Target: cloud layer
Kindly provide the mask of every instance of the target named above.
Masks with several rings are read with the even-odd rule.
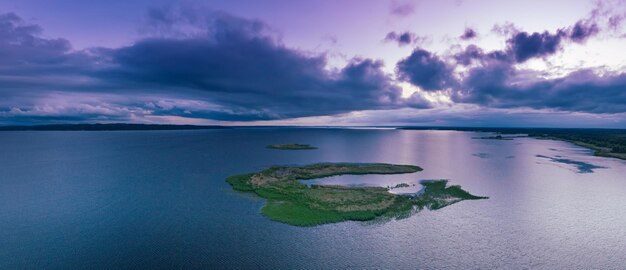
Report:
[[[570,27],[559,29],[555,32],[527,32],[515,30],[503,32],[508,35],[505,49],[486,52],[478,46],[472,44],[451,55],[439,56],[421,48],[415,49],[412,54],[397,63],[398,77],[427,91],[449,93],[452,101],[456,103],[469,103],[491,108],[526,108],[572,112],[581,112],[605,114],[626,112],[626,72],[603,72],[602,70],[580,69],[558,78],[548,78],[544,72],[524,68],[523,64],[533,59],[542,59],[558,53],[564,46],[571,43],[582,44],[600,32],[600,26],[593,19],[581,20]]]
[[[95,96],[112,93],[129,97],[132,102],[124,102],[118,105],[144,114],[171,115],[219,120],[267,120],[309,116],[338,114],[358,110],[389,109],[403,107],[429,107],[428,102],[420,98],[405,99],[400,97],[402,89],[392,83],[390,76],[382,71],[383,63],[374,59],[356,58],[340,69],[328,70],[325,55],[314,55],[287,48],[268,33],[268,27],[260,21],[242,19],[219,12],[189,14],[189,10],[177,11],[150,11],[150,26],[160,34],[142,39],[129,46],[115,49],[95,48],[83,51],[72,51],[68,41],[61,39],[48,39],[41,37],[39,26],[26,24],[13,13],[0,16],[0,47],[2,76],[0,82],[4,89],[0,94],[7,98],[20,98],[20,91],[36,98],[25,103],[3,102],[0,109],[5,117],[18,117],[40,113],[40,117],[58,118],[64,115],[80,115],[89,118],[92,114],[50,106],[48,111],[40,110],[38,101],[65,103],[61,100],[44,99],[52,90],[62,92],[70,98],[75,92],[83,93],[88,92]],[[169,107],[151,106],[165,100],[195,100],[207,105],[179,102]],[[154,100],[146,100],[140,96],[155,96]],[[51,76],[48,81],[35,75]],[[102,113],[114,117],[119,114]]]
[[[547,71],[532,69],[532,64],[544,63],[570,46],[583,46],[593,39],[619,32],[625,15],[597,8],[588,17],[552,31],[524,31],[510,24],[494,28],[503,42],[501,48],[488,50],[476,44],[487,36],[473,28],[466,27],[461,35],[453,34],[447,51],[434,51],[423,47],[427,38],[411,31],[387,32],[383,41],[400,45],[391,47],[404,56],[396,63],[386,63],[373,57],[345,57],[342,65],[329,65],[333,58],[327,53],[312,53],[284,45],[280,32],[259,20],[245,19],[222,12],[182,6],[150,9],[139,39],[122,47],[74,49],[68,39],[47,37],[41,26],[29,23],[13,12],[0,14],[0,124],[24,124],[58,122],[160,122],[186,119],[247,122],[352,115],[356,112],[419,110],[440,114],[447,109],[466,105],[486,110],[536,110],[547,112],[621,115],[626,112],[626,74],[623,69],[577,68],[556,76]],[[414,4],[393,2],[390,11],[394,17],[407,17],[415,12]],[[385,71],[385,64],[395,69]]]

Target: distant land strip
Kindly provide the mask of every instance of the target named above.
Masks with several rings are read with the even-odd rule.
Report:
[[[115,123],[111,124],[61,124],[41,125],[19,126],[0,126],[0,131],[112,131],[135,130],[137,131],[142,130],[194,130],[217,129],[226,129],[231,127],[225,126],[213,126],[191,125],[173,125],[151,124],[132,124]]]
[[[595,156],[610,157],[626,160],[626,129],[612,129],[590,128],[514,128],[476,127],[399,127],[399,129],[414,130],[451,130],[464,131],[487,132],[492,132],[500,134],[525,134],[529,137],[540,139],[544,139],[559,140],[569,142],[593,150]]]
[[[539,139],[549,139],[566,141],[593,150],[595,156],[611,157],[626,160],[626,129],[586,128],[527,128],[521,127],[517,128],[505,127],[463,127],[421,126],[384,126],[386,128],[392,128],[408,130],[452,130],[461,131],[492,132],[500,134],[526,134],[527,136]],[[114,131],[171,130],[198,130],[244,128],[341,128],[334,126],[318,126],[314,127],[306,126],[229,126],[207,125],[176,125],[154,124],[138,124],[113,123],[109,124],[64,124],[0,126],[0,131]],[[380,128],[381,126],[363,126],[360,128]]]

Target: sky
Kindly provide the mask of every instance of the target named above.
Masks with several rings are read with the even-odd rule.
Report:
[[[583,1],[389,0],[304,1],[250,0],[211,1],[132,0],[86,1],[52,0],[0,0],[0,125],[23,125],[69,123],[134,123],[236,125],[387,126],[407,125],[418,126],[588,127],[626,128],[626,0]]]

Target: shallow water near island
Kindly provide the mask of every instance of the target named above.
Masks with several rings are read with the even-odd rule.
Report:
[[[179,131],[53,132],[0,132],[0,269],[155,268],[334,269],[343,268],[400,269],[521,269],[622,269],[626,262],[626,161],[592,156],[591,151],[565,142],[524,138],[509,140],[471,139],[493,134],[472,132],[365,129],[250,128],[246,129]],[[419,181],[427,179],[449,179],[449,185],[459,185],[474,195],[489,196],[488,200],[463,201],[436,211],[423,211],[404,219],[373,223],[346,222],[313,227],[296,227],[268,220],[258,212],[264,201],[251,194],[235,192],[224,180],[229,175],[258,171],[272,165],[301,165],[320,162],[377,162],[418,165],[425,170],[417,173],[397,175],[342,176],[311,180],[316,184],[392,186],[405,182],[411,186],[391,190],[399,193],[419,191]],[[318,150],[286,151],[267,149],[266,144],[303,143],[317,146]]]

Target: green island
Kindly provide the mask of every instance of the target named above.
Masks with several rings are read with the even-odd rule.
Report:
[[[272,144],[267,146],[267,148],[271,149],[284,150],[313,150],[318,148],[307,144]]]
[[[406,195],[402,195],[390,193],[388,189],[383,187],[352,187],[332,185],[314,185],[308,186],[298,181],[339,175],[392,174],[414,173],[423,170],[419,167],[411,165],[399,165],[379,163],[354,164],[340,163],[324,163],[302,166],[275,166],[258,172],[227,177],[227,181],[236,191],[252,192],[268,200],[260,212],[272,220],[298,226],[311,226],[350,220],[357,221],[367,221],[379,218],[397,218],[406,217],[422,209],[438,209],[463,200],[486,199],[487,197],[475,196],[457,186],[447,186],[447,180],[422,181],[423,189],[418,193]]]

